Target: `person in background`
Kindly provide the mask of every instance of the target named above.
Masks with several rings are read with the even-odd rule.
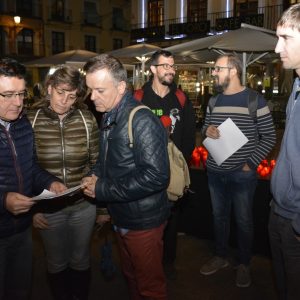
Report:
[[[98,127],[95,119],[91,112],[87,110],[83,102],[86,91],[84,79],[80,72],[75,68],[67,65],[60,65],[52,75],[48,75],[45,82],[45,95],[40,107],[27,112],[34,129],[38,160],[40,164],[52,174],[60,178],[68,188],[79,185],[98,157]],[[49,201],[43,206],[42,211],[35,214],[33,220],[34,226],[39,229],[46,250],[48,275],[51,290],[55,299],[73,299],[84,300],[88,299],[90,276],[90,240],[95,222],[96,212],[95,205],[86,200],[81,192],[65,199],[61,199],[57,202]]]
[[[248,142],[229,157],[219,166],[210,154],[207,161],[208,184],[212,203],[215,239],[215,256],[202,266],[200,273],[204,275],[210,275],[229,265],[227,258],[231,208],[233,206],[234,216],[237,227],[238,262],[236,278],[236,286],[241,287],[247,287],[251,285],[250,263],[252,254],[253,232],[253,200],[257,182],[256,168],[267,155],[275,144],[276,136],[273,121],[265,99],[259,93],[255,95],[256,106],[255,119],[250,115],[249,106],[251,91],[241,84],[242,64],[238,56],[231,54],[225,54],[218,58],[213,69],[214,87],[218,94],[216,103],[211,112],[209,101],[204,125],[202,129],[203,136],[215,139],[220,138],[220,133],[217,127],[230,117],[231,119],[247,138]]]
[[[60,193],[66,189],[59,179],[45,171],[38,165],[34,145],[34,137],[30,123],[23,112],[24,99],[26,98],[26,70],[24,66],[15,60],[3,57],[0,61],[0,300],[29,300],[32,272],[32,237],[31,224],[32,220],[31,209],[34,204],[30,197],[36,194],[40,194],[45,188],[53,192]]]
[[[271,190],[273,197],[269,221],[269,234],[272,257],[273,267],[275,271],[276,279],[280,300],[296,300],[300,299],[300,286],[299,282],[300,274],[300,168],[299,159],[300,127],[299,117],[300,113],[300,97],[299,93],[300,89],[300,57],[299,53],[300,43],[300,3],[288,7],[278,22],[276,33],[278,37],[278,41],[275,50],[280,56],[284,68],[296,71],[297,76],[294,82],[293,89],[288,102],[286,110],[286,124],[279,155],[271,179]]]
[[[182,90],[178,89],[174,81],[175,74],[177,67],[174,62],[174,58],[171,52],[163,50],[158,50],[152,56],[149,61],[150,69],[152,74],[151,78],[143,87],[142,92],[139,90],[134,93],[135,98],[150,108],[157,117],[168,116],[172,119],[170,137],[178,149],[182,152],[185,159],[188,164],[195,145],[196,125],[195,113],[192,104]],[[165,273],[168,279],[176,279],[177,272],[175,266],[177,243],[177,228],[180,211],[180,203],[186,198],[184,197],[177,202],[168,201],[171,208],[171,214],[164,233],[164,248],[163,261]]]
[[[86,73],[86,82],[91,94],[91,100],[95,103],[96,110],[104,113],[100,136],[100,153],[99,158],[89,177],[83,178],[84,190],[85,194],[96,199],[97,203],[104,202],[113,221],[120,250],[122,270],[127,279],[131,300],[167,300],[166,284],[162,266],[162,260],[163,244],[162,239],[164,227],[169,215],[169,209],[166,190],[169,182],[170,169],[167,150],[167,134],[159,120],[151,111],[145,108],[137,111],[132,121],[133,147],[129,146],[128,128],[129,114],[138,104],[133,98],[131,93],[126,90],[127,75],[124,66],[115,58],[104,53],[91,59],[83,66]]]

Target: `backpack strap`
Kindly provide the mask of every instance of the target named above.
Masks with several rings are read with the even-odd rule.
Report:
[[[176,95],[179,102],[182,108],[184,107],[186,101],[186,97],[185,93],[181,90],[180,89],[176,89],[175,95]]]
[[[132,124],[133,118],[136,112],[141,109],[149,109],[150,111],[150,108],[144,105],[139,105],[132,109],[129,115],[128,124],[128,129],[129,143],[129,147],[132,148],[133,148],[133,135]]]
[[[142,89],[137,89],[136,91],[135,89],[133,96],[137,101],[141,102],[143,98],[144,94],[144,90]]]
[[[257,123],[257,118],[258,100],[258,92],[254,90],[249,88],[248,106],[249,114],[253,120],[256,125]]]
[[[218,98],[219,94],[216,95],[211,97],[208,103],[208,106],[210,114],[211,114],[214,108]]]
[[[177,88],[175,94],[182,108],[184,107],[186,100],[186,96],[184,92]],[[144,94],[144,90],[142,89],[137,89],[136,91],[135,89],[133,96],[137,101],[141,102],[143,98]]]

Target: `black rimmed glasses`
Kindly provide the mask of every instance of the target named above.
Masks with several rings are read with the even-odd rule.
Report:
[[[165,63],[166,64],[161,64],[153,65],[156,67],[161,66],[166,70],[170,70],[171,68],[175,70],[177,70],[177,65],[174,64],[172,65]]]
[[[26,90],[25,90],[21,92],[10,93],[12,92],[2,93],[0,93],[0,96],[4,98],[4,100],[10,101],[11,100],[16,99],[16,97],[19,97],[19,99],[23,100],[28,97],[26,96],[28,95]]]
[[[214,66],[213,68],[212,66],[212,71],[219,73],[217,72],[219,72],[223,69],[230,69],[228,70],[232,69],[232,67],[224,66]]]

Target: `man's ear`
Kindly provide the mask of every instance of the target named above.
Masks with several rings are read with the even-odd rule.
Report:
[[[120,81],[122,82],[119,82],[117,87],[119,94],[123,95],[124,94],[126,90],[126,86],[127,86],[125,81]]]
[[[150,67],[151,72],[154,74],[156,73],[156,67],[152,65]]]

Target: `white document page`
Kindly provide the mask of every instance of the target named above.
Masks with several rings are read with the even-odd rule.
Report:
[[[50,199],[54,199],[63,196],[73,195],[74,194],[80,190],[82,186],[80,185],[70,188],[63,192],[59,194],[56,194],[48,190],[44,189],[42,193],[39,195],[32,198],[32,200],[37,200]]]
[[[221,124],[218,127],[221,136],[217,139],[213,139],[208,137],[203,141],[203,144],[214,159],[218,166],[219,166],[228,158],[248,142],[248,139],[229,117]]]

